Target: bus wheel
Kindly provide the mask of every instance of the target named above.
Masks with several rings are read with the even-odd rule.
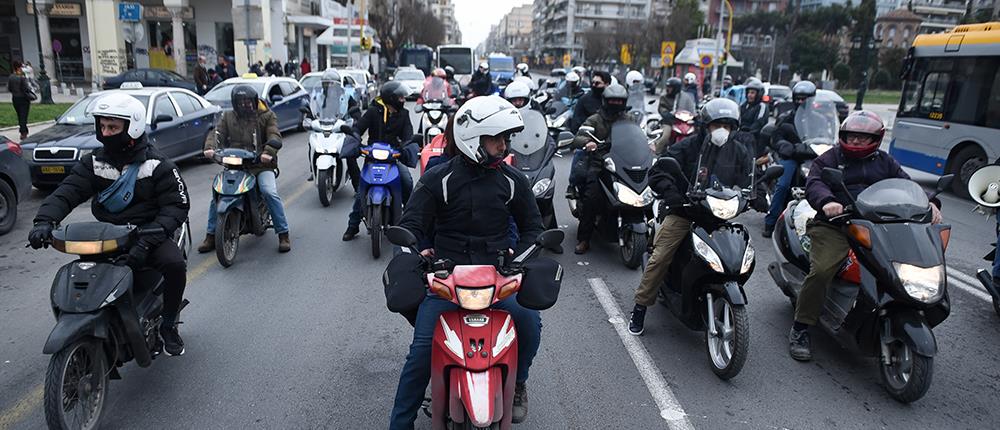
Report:
[[[978,146],[969,146],[958,152],[953,160],[950,173],[954,173],[957,180],[952,182],[952,192],[956,195],[966,199],[970,199],[968,188],[969,178],[979,169],[987,164],[986,156]]]

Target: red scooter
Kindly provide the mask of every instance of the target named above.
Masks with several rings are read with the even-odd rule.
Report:
[[[518,354],[517,334],[512,317],[506,311],[489,309],[494,304],[519,292],[526,273],[525,262],[534,257],[543,249],[554,249],[561,244],[565,234],[559,230],[550,230],[542,233],[533,245],[508,263],[506,257],[499,268],[491,265],[456,265],[450,261],[441,259],[429,263],[425,281],[433,293],[458,305],[461,309],[442,313],[433,336],[431,370],[431,413],[433,429],[469,428],[510,429]],[[554,289],[536,285],[517,297],[522,306],[540,310],[554,305],[562,270],[556,265]],[[388,229],[386,236],[394,244],[416,253],[417,238],[409,231],[395,226]]]
[[[690,112],[681,110],[676,112],[674,115],[673,125],[671,130],[670,145],[676,143],[694,133],[695,128],[694,123],[695,116]]]

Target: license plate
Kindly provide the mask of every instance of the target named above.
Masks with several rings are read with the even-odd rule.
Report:
[[[41,173],[46,174],[65,174],[65,166],[41,166]]]

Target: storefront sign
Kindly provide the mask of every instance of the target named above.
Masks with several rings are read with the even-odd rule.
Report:
[[[129,3],[123,2],[119,4],[118,13],[119,11],[119,20],[126,22],[139,22],[141,18],[141,5],[137,3]]]
[[[111,49],[97,51],[97,56],[99,76],[113,76],[122,72],[125,68],[125,62],[126,58],[124,50]]]
[[[169,20],[173,18],[168,8],[163,6],[147,6],[143,8],[143,16],[145,19],[162,20]],[[193,20],[194,18],[193,8],[189,6],[182,9],[182,20]]]
[[[81,16],[82,12],[81,4],[76,3],[56,3],[51,6],[48,16],[58,17],[59,16]],[[29,0],[26,5],[26,10],[29,15],[33,15],[34,9],[31,2]],[[41,5],[38,9],[42,9]]]

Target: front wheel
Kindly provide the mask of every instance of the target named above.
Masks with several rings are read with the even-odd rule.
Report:
[[[382,217],[382,207],[377,207],[371,209],[371,219],[369,223],[371,230],[371,238],[372,256],[376,259],[380,257],[381,249],[381,237],[383,232]]]
[[[220,229],[215,236],[216,244],[216,252],[218,260],[223,267],[230,267],[234,262],[239,246],[239,239],[241,231],[241,213],[238,211],[228,211],[223,214],[219,224]]]
[[[320,203],[325,207],[329,207],[333,199],[335,189],[333,168],[317,171],[317,183],[319,194]]]
[[[52,356],[46,375],[44,391],[44,410],[47,424],[50,429],[74,430],[79,429],[93,429],[98,426],[108,392],[108,375],[107,362],[100,342],[93,338],[84,338]]]
[[[742,305],[732,305],[726,297],[713,297],[711,306],[713,310],[715,333],[711,332],[710,328],[706,328],[706,342],[708,355],[713,371],[720,379],[727,380],[739,374],[747,358],[749,342],[749,317],[747,309]]]
[[[631,231],[625,231],[622,246],[620,246],[620,252],[621,258],[625,266],[630,269],[636,269],[641,265],[643,255],[646,251],[648,240],[646,234],[642,234]]]
[[[916,354],[905,342],[895,341],[888,346],[889,364],[885,364],[886,359],[880,360],[880,373],[883,384],[887,392],[896,400],[903,403],[910,403],[923,397],[931,385],[933,372],[933,358]]]

